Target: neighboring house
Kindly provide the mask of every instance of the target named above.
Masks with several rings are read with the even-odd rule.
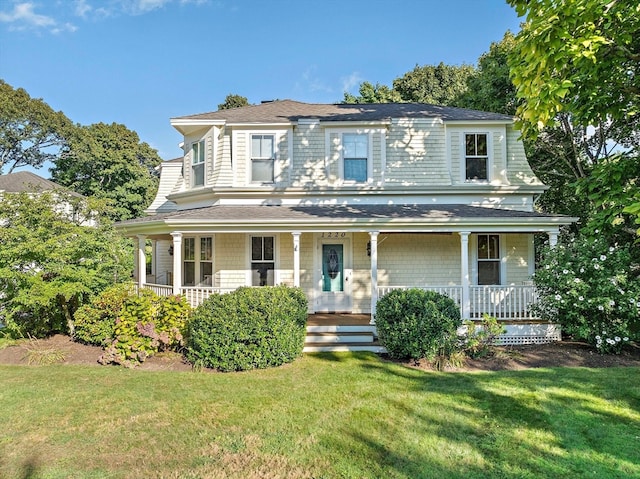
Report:
[[[119,223],[118,227],[139,239],[137,257],[139,283],[147,282],[144,272],[146,240],[153,240],[152,287],[160,293],[184,293],[194,306],[213,292],[227,292],[238,287],[283,284],[302,287],[309,300],[309,313],[336,312],[374,314],[378,298],[394,288],[417,287],[445,292],[459,303],[464,318],[479,318],[486,312],[508,322],[513,343],[559,338],[558,330],[548,325],[538,325],[529,305],[536,299],[531,280],[534,269],[534,233],[546,233],[554,245],[560,228],[576,219],[535,212],[534,201],[546,189],[530,168],[512,116],[424,104],[309,104],[285,100],[170,119],[172,124],[184,137],[184,157],[162,164],[159,192],[145,217]]]
[[[84,198],[84,196],[68,189],[50,180],[41,177],[29,171],[21,171],[4,175],[0,175],[0,200],[3,194],[11,194],[22,193],[37,194],[47,192],[64,192],[69,195],[76,198]],[[95,225],[95,220],[92,218],[83,219],[78,217],[78,213],[70,202],[65,200],[60,200],[57,206],[61,212],[69,217],[88,225]]]

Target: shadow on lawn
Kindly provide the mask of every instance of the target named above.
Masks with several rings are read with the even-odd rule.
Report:
[[[635,412],[640,412],[640,400],[626,369],[542,369],[493,373],[431,373],[405,367],[370,356],[353,355],[351,359],[368,373],[369,377],[385,381],[385,392],[375,400],[382,401],[389,417],[380,417],[380,424],[371,428],[354,426],[359,421],[348,421],[339,426],[342,430],[331,447],[338,451],[364,449],[366,456],[375,457],[377,471],[396,477],[424,478],[429,477],[563,477],[640,477],[640,449],[638,445],[640,422]],[[362,398],[353,414],[367,416],[370,398]],[[406,400],[406,389],[414,398]]]

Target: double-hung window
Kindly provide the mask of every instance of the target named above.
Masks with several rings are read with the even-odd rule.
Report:
[[[343,155],[343,179],[346,181],[363,182],[367,182],[368,178],[368,134],[343,133],[342,137]]]
[[[183,285],[188,286],[194,286],[198,285],[207,286],[212,286],[213,274],[213,237],[184,237],[182,251],[183,273]]]
[[[275,261],[274,250],[275,238],[272,236],[253,236],[251,239],[251,258],[252,286],[274,286],[274,281]]]
[[[465,177],[466,181],[484,181],[488,180],[488,139],[486,133],[467,133],[465,136]]]
[[[258,183],[274,183],[275,148],[275,139],[273,134],[253,134],[251,137],[251,182]]]
[[[213,237],[200,237],[200,284],[207,286],[212,286],[213,264]]]
[[[477,238],[477,259],[478,285],[496,285],[501,284],[501,280],[500,273],[501,269],[500,248],[500,236],[495,234],[480,234]]]
[[[202,141],[197,142],[192,145],[192,186],[203,186],[205,182],[205,140],[200,140]]]

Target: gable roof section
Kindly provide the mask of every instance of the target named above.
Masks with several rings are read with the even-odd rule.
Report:
[[[389,121],[394,118],[439,118],[445,121],[484,121],[513,122],[513,117],[506,115],[461,108],[415,103],[344,104],[311,104],[288,100],[277,100],[256,105],[186,116],[176,117],[171,119],[172,124],[186,124],[191,121],[217,121],[229,123],[294,123],[306,119],[317,119],[323,122],[362,121]]]
[[[9,193],[32,192],[30,193],[49,191],[56,189],[61,189],[68,190],[68,189],[54,182],[27,171],[21,171],[19,172],[12,173],[5,175],[0,175],[0,191]],[[83,195],[69,191],[73,195],[79,197]]]

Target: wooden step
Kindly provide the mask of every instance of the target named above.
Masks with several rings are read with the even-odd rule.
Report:
[[[358,332],[318,333],[307,333],[305,343],[311,343],[370,343],[374,341],[373,333],[364,331],[366,332]]]
[[[336,344],[318,343],[305,343],[303,351],[307,353],[318,352],[353,352],[364,351],[378,353],[386,353],[386,349],[378,343],[370,342],[372,343],[340,343]]]

